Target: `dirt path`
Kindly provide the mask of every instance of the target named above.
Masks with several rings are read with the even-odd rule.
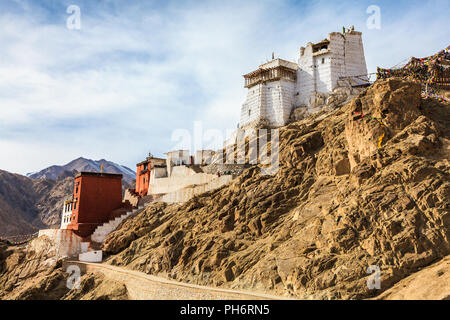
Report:
[[[174,281],[140,272],[110,265],[75,261],[65,262],[64,269],[71,265],[78,265],[83,273],[88,272],[99,272],[106,276],[108,279],[124,283],[127,288],[129,297],[133,300],[284,300],[289,298],[269,295],[265,294],[217,288],[202,286]]]

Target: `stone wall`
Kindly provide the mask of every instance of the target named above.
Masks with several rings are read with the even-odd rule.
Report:
[[[55,256],[60,257],[72,257],[77,255],[82,252],[82,245],[83,239],[75,234],[72,230],[54,229],[47,229],[41,230],[39,232],[38,238],[42,237],[46,237],[53,245],[55,252]]]
[[[308,44],[308,46],[302,50],[298,62],[299,68],[297,72],[297,78],[295,98],[295,106],[308,105],[310,95],[315,89],[314,80],[315,74],[313,54],[312,44]]]
[[[283,80],[272,82],[266,84],[265,89],[265,100],[266,104],[261,107],[265,108],[264,115],[265,118],[268,122],[268,127],[276,127],[283,126],[286,122],[291,112],[293,105],[294,94],[295,86],[294,82]]]
[[[190,186],[168,193],[161,197],[158,201],[161,201],[169,203],[176,203],[185,202],[195,196],[195,195],[214,190],[223,186],[229,183],[233,180],[233,175],[223,175],[219,177],[215,176],[213,180],[212,180],[207,183],[200,185]]]
[[[248,92],[246,100],[242,106],[241,111],[240,122],[240,126],[244,126],[249,123],[258,121],[262,117],[264,116],[263,111],[261,107],[266,102],[264,101],[265,95],[265,84],[258,84],[248,89]]]
[[[293,81],[285,80],[281,80],[277,81],[271,81],[264,84],[259,84],[249,88],[247,98],[241,110],[240,128],[250,124],[256,124],[260,122],[270,127],[276,127],[283,126],[288,119],[292,109],[294,100],[295,83]]]
[[[238,176],[246,169],[253,166],[254,165],[248,164],[224,164],[214,163],[207,166],[203,167],[203,171],[206,173],[213,174],[217,174],[217,172],[220,172],[223,176],[226,172],[230,171],[231,173],[234,177]]]
[[[149,185],[149,194],[164,194],[176,191],[190,185],[199,185],[207,183],[218,177],[212,174],[203,173],[199,173],[195,172],[192,168],[185,166],[176,166],[172,168],[172,173],[170,177],[154,179],[153,183]]]

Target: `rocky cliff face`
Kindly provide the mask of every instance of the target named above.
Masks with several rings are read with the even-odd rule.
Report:
[[[346,105],[333,111],[321,113],[289,125],[280,130],[280,169],[275,176],[262,176],[258,167],[249,168],[228,186],[196,197],[183,205],[152,204],[143,213],[126,221],[106,239],[103,249],[111,255],[108,263],[125,266],[142,271],[193,283],[246,289],[302,298],[331,299],[356,299],[376,296],[400,280],[450,254],[449,166],[450,106],[421,98],[419,88],[413,83],[391,79],[376,83]],[[381,290],[370,290],[366,284],[368,277],[367,268],[373,264],[381,269]]]

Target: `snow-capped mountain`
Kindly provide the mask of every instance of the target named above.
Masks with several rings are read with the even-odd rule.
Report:
[[[129,168],[104,159],[96,160],[86,159],[81,157],[61,166],[57,165],[51,166],[38,172],[27,174],[27,177],[35,179],[48,179],[57,180],[62,179],[68,176],[72,176],[78,172],[85,171],[89,171],[100,172],[103,164],[103,172],[108,173],[119,173],[123,174],[123,180],[128,183],[130,183],[136,178],[136,173]]]

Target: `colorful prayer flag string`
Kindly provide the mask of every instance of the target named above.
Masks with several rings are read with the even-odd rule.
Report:
[[[36,238],[37,238],[39,233],[37,231],[36,233],[23,235],[10,236],[4,237],[0,237],[0,240],[4,241],[9,245],[19,246],[24,245],[30,242]]]
[[[407,64],[400,68],[390,69],[377,68],[377,79],[387,79],[392,77],[396,77],[422,84],[422,95],[426,98],[433,98],[445,103],[450,103],[450,99],[440,95],[436,90],[442,89],[447,90],[450,86],[450,45],[448,47],[432,56],[418,59],[413,57]]]

